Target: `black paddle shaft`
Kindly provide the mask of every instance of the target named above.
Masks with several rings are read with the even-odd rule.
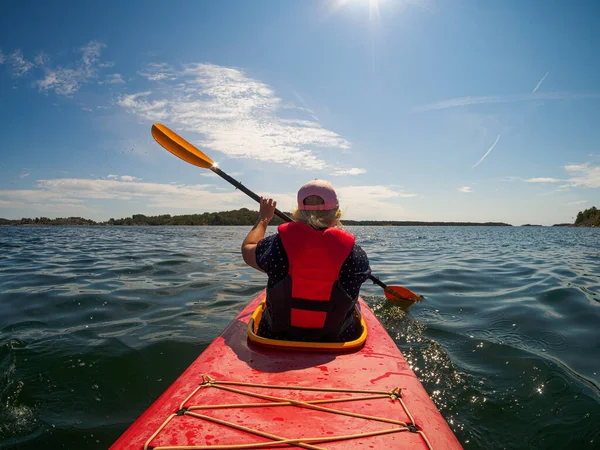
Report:
[[[259,203],[260,203],[260,197],[252,191],[245,187],[244,185],[233,178],[217,167],[213,166],[214,167],[209,168],[218,175],[227,181],[235,187],[246,194],[253,199]],[[293,219],[289,216],[282,212],[277,209],[275,209],[274,213],[283,220],[287,222],[293,222]]]
[[[238,189],[243,192],[256,201],[260,203],[260,197],[252,191],[247,188],[242,184],[217,167],[215,165],[209,169],[224,179]],[[293,222],[293,219],[289,216],[282,212],[277,209],[275,209],[274,213],[283,220],[287,222]],[[386,289],[387,285],[379,280],[378,278],[372,275],[369,275],[369,279],[384,289]]]

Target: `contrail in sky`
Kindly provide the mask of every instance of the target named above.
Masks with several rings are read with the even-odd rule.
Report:
[[[479,161],[472,166],[474,168],[480,164],[489,154],[494,148],[498,142],[500,137],[500,135],[498,135],[495,141],[492,145]]]
[[[544,81],[549,74],[549,72],[546,72],[546,73],[537,84],[535,88],[533,89],[532,94],[536,92],[541,86]]]
[[[554,100],[558,101],[563,100],[575,101],[573,100],[600,99],[600,92],[584,92],[580,93],[572,92],[542,92],[538,95],[537,93],[521,94],[485,96],[463,97],[449,99],[430,104],[418,106],[411,109],[413,113],[420,113],[437,110],[484,104],[494,104],[509,103],[525,101]]]

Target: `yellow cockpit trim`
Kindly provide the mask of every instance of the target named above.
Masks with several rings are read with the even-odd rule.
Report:
[[[360,324],[362,331],[361,335],[355,340],[344,342],[317,342],[289,341],[265,338],[258,335],[258,327],[260,323],[264,309],[266,308],[266,299],[265,297],[255,310],[248,324],[247,331],[248,339],[252,342],[256,344],[273,348],[278,348],[295,350],[314,351],[343,352],[357,349],[362,347],[366,340],[368,332],[366,324],[361,314],[360,319]]]

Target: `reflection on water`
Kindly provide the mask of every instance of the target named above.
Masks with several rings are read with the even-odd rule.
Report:
[[[249,227],[80,227],[0,227],[0,448],[106,448],[142,413],[225,327],[265,283],[264,275],[243,265],[238,248]],[[600,230],[560,228],[351,227],[368,254],[375,273],[384,281],[409,287],[426,298],[406,312],[386,301],[379,288],[367,282],[361,292],[398,345],[465,448],[598,448],[600,440],[600,336],[595,330],[600,322]]]

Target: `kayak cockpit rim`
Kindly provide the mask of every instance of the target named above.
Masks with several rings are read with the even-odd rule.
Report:
[[[359,316],[359,325],[362,333],[354,340],[343,342],[318,342],[290,341],[266,338],[258,335],[258,328],[264,311],[266,307],[266,296],[260,303],[254,311],[248,323],[247,330],[247,334],[249,341],[258,345],[276,349],[278,348],[287,350],[310,351],[336,353],[343,353],[362,348],[366,341],[368,333],[367,325],[361,313]]]

